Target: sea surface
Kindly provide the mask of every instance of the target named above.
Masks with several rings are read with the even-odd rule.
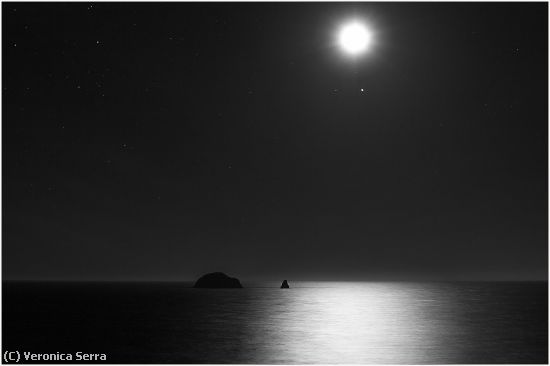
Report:
[[[350,282],[290,282],[291,289],[278,289],[279,283],[245,284],[245,289],[192,289],[190,283],[49,283],[3,282],[3,352],[16,350],[40,353],[69,353],[82,352],[107,354],[107,363],[175,363],[302,364],[381,364],[548,363],[548,295],[546,282],[484,282],[434,283]]]

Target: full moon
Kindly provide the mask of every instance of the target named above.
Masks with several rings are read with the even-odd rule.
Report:
[[[371,34],[367,28],[362,24],[358,22],[355,22],[344,25],[341,29],[339,35],[339,43],[343,50],[349,54],[353,55],[357,55],[367,50],[371,40]]]

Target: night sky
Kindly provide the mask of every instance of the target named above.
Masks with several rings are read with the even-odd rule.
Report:
[[[193,280],[203,273],[221,270],[242,280],[283,279],[547,279],[548,4],[544,3],[415,3],[224,3],[3,3],[2,85],[3,167],[3,279],[128,280]],[[373,45],[364,55],[351,59],[335,43],[337,31],[348,19],[362,19],[373,32]]]

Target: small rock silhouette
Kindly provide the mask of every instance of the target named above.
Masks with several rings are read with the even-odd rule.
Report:
[[[289,286],[287,280],[284,280],[281,285],[281,288],[289,288]]]

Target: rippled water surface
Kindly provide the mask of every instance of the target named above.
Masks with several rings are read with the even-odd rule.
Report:
[[[43,352],[74,352],[79,351],[107,353],[109,362],[140,363],[267,363],[271,364],[322,363],[423,363],[547,363],[547,283],[402,283],[336,282],[290,282],[292,289],[282,290],[275,284],[250,284],[244,289],[207,290],[188,288],[189,284],[173,283],[109,283],[63,284],[4,283],[3,330],[4,348]]]

